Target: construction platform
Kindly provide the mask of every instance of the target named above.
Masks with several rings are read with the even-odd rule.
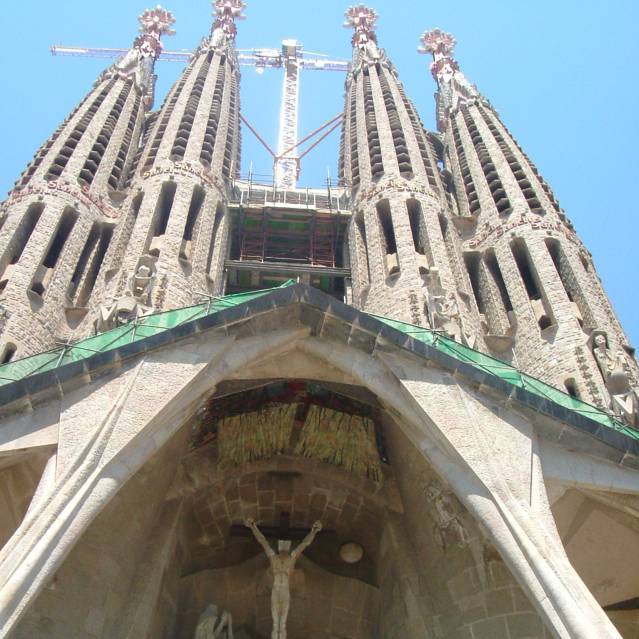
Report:
[[[344,189],[328,184],[323,189],[305,189],[279,190],[274,185],[245,180],[233,183],[229,207],[232,219],[231,246],[226,264],[227,280],[226,293],[233,294],[277,286],[292,278],[320,289],[340,299],[344,299],[351,275],[347,258],[347,228],[350,217],[348,206],[349,199]]]

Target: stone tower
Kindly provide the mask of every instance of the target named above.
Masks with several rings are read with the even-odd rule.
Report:
[[[226,210],[228,181],[239,168],[240,146],[239,113],[239,70],[235,52],[236,20],[242,18],[243,3],[238,0],[220,1],[214,3],[214,22],[211,36],[204,39],[181,76],[169,92],[163,106],[147,122],[144,140],[114,243],[114,251],[107,257],[103,291],[94,298],[94,305],[100,305],[99,317],[100,331],[149,311],[186,306],[207,294],[220,294],[224,289],[223,270],[224,257],[228,247],[229,221]]]
[[[347,26],[353,27],[353,64],[346,83],[346,102],[340,164],[340,172],[351,187],[353,217],[349,232],[354,304],[367,311],[449,332],[465,343],[474,342],[476,314],[470,293],[470,284],[460,265],[456,239],[450,226],[453,204],[443,185],[433,142],[440,143],[425,131],[415,107],[406,94],[395,69],[385,52],[378,47],[375,31],[376,11],[359,4],[347,12]]]
[[[148,110],[152,105],[155,80],[154,64],[162,49],[161,36],[169,33],[173,18],[170,13],[158,8],[140,15],[140,33],[129,53],[102,74],[88,94],[37,153],[2,207],[2,236],[0,240],[0,297],[5,308],[2,337],[2,361],[43,351],[54,346],[57,340],[69,337],[86,315],[86,309],[122,210],[120,205],[125,197]]]
[[[443,140],[446,171],[452,175],[451,188],[458,206],[454,224],[462,240],[461,249],[480,314],[484,342],[498,358],[510,352],[518,367],[574,396],[613,411],[624,419],[637,424],[637,366],[634,353],[604,292],[590,256],[542,176],[501,121],[495,109],[464,76],[453,56],[454,38],[438,29],[424,34],[422,52],[433,54],[432,72],[437,84],[437,123]]]

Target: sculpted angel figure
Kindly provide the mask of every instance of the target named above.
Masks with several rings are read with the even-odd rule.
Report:
[[[290,577],[297,561],[306,548],[310,546],[322,528],[321,522],[317,521],[313,524],[311,531],[295,549],[291,550],[291,541],[278,540],[278,551],[275,552],[257,526],[253,519],[246,519],[245,525],[250,528],[257,541],[261,545],[269,559],[274,579],[271,601],[273,624],[272,639],[286,639],[286,629],[287,619],[290,607]]]

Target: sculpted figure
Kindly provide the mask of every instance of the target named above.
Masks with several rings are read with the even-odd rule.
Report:
[[[290,578],[298,559],[307,547],[311,545],[322,526],[321,522],[317,521],[313,524],[311,531],[297,547],[291,551],[291,542],[279,540],[277,553],[272,549],[269,543],[259,529],[253,519],[247,519],[244,524],[251,529],[257,541],[261,545],[269,559],[274,579],[271,601],[273,622],[272,639],[286,639],[286,629],[287,619],[290,607]]]
[[[426,496],[433,506],[435,513],[435,518],[434,529],[438,533],[441,549],[446,549],[451,538],[454,542],[461,546],[468,544],[468,537],[466,531],[455,507],[451,501],[446,495],[442,487],[433,482],[426,488],[425,492]]]
[[[636,389],[632,388],[628,375],[624,367],[624,354],[620,351],[613,353],[609,345],[607,335],[602,331],[594,331],[592,338],[592,348],[594,356],[611,397],[611,407],[615,415],[635,426],[639,420],[639,396]]]
[[[194,639],[233,639],[232,620],[230,613],[224,611],[220,613],[216,605],[208,605],[200,617],[197,625]]]

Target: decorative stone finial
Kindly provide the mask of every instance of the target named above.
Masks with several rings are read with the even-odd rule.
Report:
[[[246,3],[241,0],[213,0],[215,22],[213,26],[213,32],[220,31],[230,40],[234,40],[237,34],[236,20],[241,20],[246,19],[242,12],[246,7]]]
[[[344,25],[347,28],[353,28],[355,31],[352,41],[353,46],[364,47],[367,43],[372,42],[376,43],[377,39],[375,31],[377,21],[379,16],[375,10],[364,5],[360,4],[349,8],[346,12],[346,21]]]
[[[421,41],[423,46],[418,49],[419,53],[432,54],[434,60],[431,66],[431,71],[434,77],[438,82],[450,80],[455,72],[459,70],[459,66],[453,55],[456,39],[450,34],[446,33],[439,29],[434,29],[423,34]]]
[[[143,57],[149,57],[158,58],[163,49],[161,38],[164,35],[174,35],[175,31],[171,28],[175,21],[173,14],[158,5],[156,8],[144,11],[139,17],[140,26],[139,30],[141,35],[136,38],[134,45],[140,52]]]

